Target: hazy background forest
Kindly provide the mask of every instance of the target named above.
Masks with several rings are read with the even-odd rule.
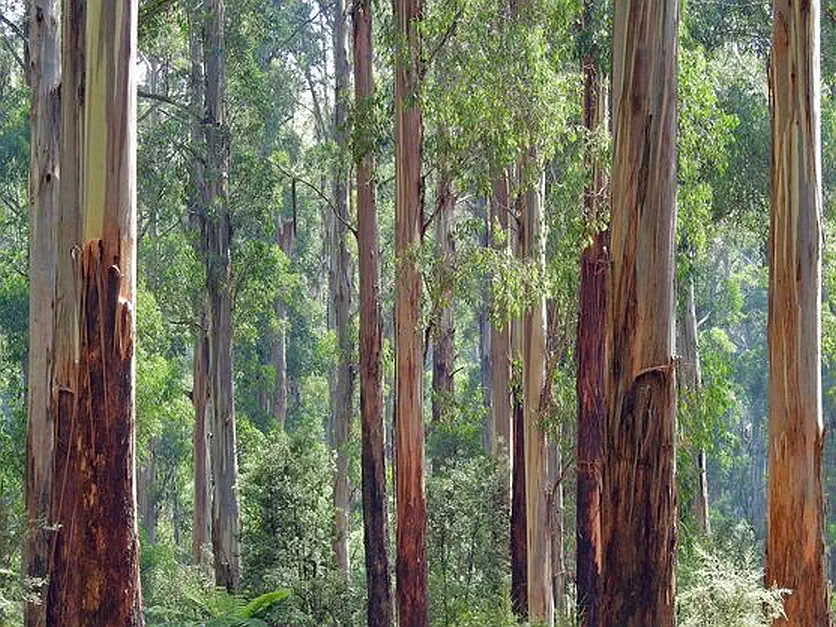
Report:
[[[196,375],[205,317],[207,279],[194,207],[195,162],[202,153],[194,128],[204,117],[200,50],[206,45],[200,0],[144,0],[139,6],[138,174],[136,400],[138,505],[143,603],[146,625],[262,625],[311,625],[365,625],[366,590],[361,483],[357,205],[354,154],[364,146],[375,155],[380,244],[387,485],[392,572],[395,560],[393,451],[395,259],[394,68],[400,53],[390,2],[373,1],[375,98],[357,105],[351,83],[352,0],[235,0],[225,2],[226,117],[229,145],[228,208],[231,233],[232,365],[240,505],[241,580],[234,594],[215,587],[216,577],[194,549]],[[593,51],[603,76],[610,76],[612,8],[605,0],[576,0],[532,0],[534,22],[515,21],[499,0],[427,0],[421,30],[425,65],[419,95],[423,116],[424,243],[416,252],[424,288],[422,307],[429,613],[432,625],[517,625],[512,606],[507,467],[497,460],[492,398],[491,328],[500,328],[544,295],[548,306],[547,378],[550,401],[542,418],[550,445],[552,581],[557,624],[575,624],[576,345],[581,252],[600,225],[590,225],[582,211],[589,153],[608,164],[612,146],[605,125],[591,132],[584,123],[582,59]],[[770,127],[767,70],[772,28],[770,2],[763,0],[685,0],[681,6],[678,66],[676,277],[678,342],[689,314],[696,322],[701,388],[681,396],[677,415],[678,559],[677,568],[678,620],[681,625],[764,626],[783,595],[763,587],[768,451],[767,260],[770,172]],[[27,9],[23,0],[0,0],[0,625],[23,625],[23,604],[41,585],[24,578],[26,431],[30,335],[29,246],[30,90],[28,86]],[[821,15],[821,113],[824,217],[822,338],[824,422],[829,435],[836,423],[836,2],[825,0]],[[504,237],[494,214],[496,164],[513,165],[520,146],[534,146],[544,168],[545,264],[543,272],[495,244]],[[836,578],[836,442],[827,437],[823,465],[830,581]],[[705,452],[709,515],[692,506],[702,485],[695,457]]]

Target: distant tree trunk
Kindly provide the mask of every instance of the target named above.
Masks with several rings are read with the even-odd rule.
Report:
[[[354,346],[351,334],[351,324],[353,264],[347,244],[349,178],[344,155],[347,150],[347,136],[345,130],[347,106],[349,99],[349,66],[346,47],[347,31],[344,0],[336,0],[334,7],[335,101],[334,110],[334,130],[339,153],[334,179],[334,197],[333,242],[332,253],[335,262],[334,289],[335,298],[333,303],[338,347],[338,357],[334,408],[334,425],[335,445],[337,456],[334,483],[334,500],[335,522],[333,546],[337,566],[347,578],[349,571],[349,553],[348,546],[351,491],[348,478],[349,451],[352,429],[354,385],[356,370],[354,363]]]
[[[271,362],[275,372],[275,376],[271,407],[272,414],[279,426],[284,427],[287,415],[288,402],[287,349],[287,328],[288,320],[285,301],[285,297],[280,295],[275,301],[274,305],[276,318],[280,326],[272,338],[271,347]],[[294,253],[296,238],[295,204],[296,200],[295,182],[294,181],[292,195],[294,216],[292,220],[277,219],[276,223],[277,237],[277,243],[286,256],[291,259]]]
[[[604,201],[606,182],[603,164],[593,151],[585,156],[590,177],[584,189],[583,216],[593,241],[582,251],[581,262],[577,335],[577,364],[576,393],[578,401],[578,418],[576,460],[576,571],[578,612],[582,627],[598,627],[601,621],[600,612],[602,549],[600,508],[601,494],[601,460],[604,424],[606,419],[605,381],[606,363],[606,297],[608,266],[608,231],[596,231],[607,210]],[[598,63],[599,50],[591,45],[582,62],[584,82],[584,126],[592,136],[607,125],[607,97]],[[584,29],[590,34],[594,27],[591,0],[584,2]]]
[[[824,548],[824,509],[822,483],[823,429],[821,375],[821,235],[822,206],[821,168],[819,0],[798,3],[776,0],[773,4],[774,24],[770,73],[772,126],[770,234],[769,243],[769,482],[766,560],[766,583],[793,590],[785,602],[786,619],[775,624],[800,625],[831,625]]]
[[[492,367],[490,309],[491,297],[490,282],[484,282],[481,289],[480,302],[477,310],[479,334],[480,385],[482,393],[482,405],[485,413],[483,423],[483,447],[486,455],[492,455],[496,449],[493,416],[491,408],[492,398]],[[473,204],[473,216],[483,224],[483,229],[479,235],[479,245],[486,250],[491,246],[490,213],[486,199],[481,199]]]
[[[367,623],[369,627],[390,627],[393,623],[393,614],[390,578],[385,449],[383,366],[382,361],[382,321],[380,286],[380,245],[377,210],[375,204],[375,166],[371,138],[362,137],[362,149],[356,155],[358,226],[360,325],[360,397],[362,428],[362,453],[361,457],[365,559],[368,603],[367,608]],[[372,32],[373,17],[372,0],[359,0],[353,8],[353,49],[356,110],[361,113],[373,107],[374,95]]]
[[[139,520],[146,533],[147,539],[150,544],[156,544],[156,532],[158,507],[156,491],[156,450],[158,439],[152,437],[148,444],[149,458],[139,466],[137,473],[137,495]]]
[[[57,253],[56,238],[59,210],[60,83],[61,78],[60,43],[60,10],[58,0],[32,0],[30,12],[29,51],[29,75],[31,88],[29,200],[29,227],[30,231],[29,272],[30,297],[27,401],[26,468],[25,496],[27,520],[24,552],[25,572],[39,597],[46,591],[45,582],[48,572],[49,550],[52,534],[48,523],[52,486],[55,409],[52,384],[53,364],[53,309],[55,302]],[[39,598],[39,603],[27,602],[25,606],[25,624],[29,627],[45,625],[45,599]]]
[[[60,411],[56,426],[56,470],[53,491],[54,520],[58,528],[54,549],[46,624],[68,627],[87,625],[142,626],[134,469],[135,461],[134,373],[136,242],[136,83],[137,3],[127,0],[120,4],[89,0],[83,48],[66,47],[65,76],[68,93],[77,84],[79,68],[74,55],[85,51],[86,79],[82,108],[73,112],[69,107],[80,105],[77,92],[67,98],[63,118],[69,142],[62,151],[62,171],[65,164],[72,180],[80,160],[79,179],[66,186],[84,190],[81,217],[83,224],[82,246],[74,255],[80,290],[76,294],[78,315],[75,328],[60,328],[60,333],[78,333],[78,364],[68,366],[68,387],[59,389],[67,412]],[[79,8],[70,3],[64,17],[67,44],[79,46]],[[78,200],[68,198],[66,219],[76,224]],[[86,122],[83,142],[79,145],[75,121],[80,112]],[[75,234],[73,228],[58,231],[61,241]],[[70,319],[64,312],[57,317],[62,323]],[[65,240],[58,251],[67,250]]]
[[[675,443],[675,382],[673,357],[676,124],[676,73],[678,10],[677,0],[635,0],[616,5],[613,50],[614,157],[612,174],[611,275],[607,306],[608,355],[607,420],[604,432],[603,485],[601,508],[603,552],[601,611],[602,625],[617,627],[672,627],[675,621],[674,574],[676,542]]]
[[[512,455],[514,448],[512,433],[511,395],[511,385],[510,324],[505,321],[505,312],[494,311],[495,318],[491,327],[492,393],[491,408],[494,426],[495,444],[495,454],[500,463],[505,466],[508,479],[508,495],[511,491]],[[508,183],[506,173],[494,177],[492,184],[490,230],[491,244],[500,254],[509,255],[512,236],[508,229],[509,203]],[[496,317],[500,318],[503,322],[496,323]],[[495,310],[498,305],[494,302],[493,306]]]
[[[206,8],[204,54],[206,81],[206,119],[204,124],[207,150],[206,184],[207,200],[203,234],[208,301],[209,377],[213,414],[211,445],[211,463],[213,483],[212,524],[212,538],[216,583],[232,593],[240,588],[240,520],[238,488],[237,449],[233,388],[232,305],[233,280],[231,258],[232,227],[228,196],[228,179],[230,152],[229,129],[226,118],[226,68],[224,36],[224,0],[210,0]]]
[[[551,549],[547,487],[548,479],[548,454],[546,436],[541,424],[540,408],[546,373],[546,302],[543,294],[531,308],[524,313],[523,376],[524,409],[528,562],[528,609],[530,621],[554,624],[554,608],[551,575]],[[545,234],[542,208],[543,178],[542,172],[535,183],[526,191],[521,216],[521,257],[536,265],[540,272],[545,271]],[[531,152],[528,156],[528,165],[536,164],[536,156]]]
[[[686,292],[686,300],[678,326],[678,334],[681,340],[680,353],[680,365],[678,371],[680,387],[685,396],[685,403],[696,408],[702,384],[700,360],[698,342],[694,281],[693,277],[688,277]],[[700,532],[704,534],[710,533],[706,460],[705,448],[694,449],[695,461],[695,470],[697,474],[697,484],[691,507]]]
[[[439,283],[437,296],[439,300],[433,346],[432,395],[432,419],[434,424],[441,422],[450,410],[454,402],[455,335],[454,316],[454,296],[455,290],[453,268],[455,252],[454,224],[456,199],[452,186],[452,179],[448,170],[442,164],[437,189],[437,206],[435,218],[436,260],[437,266],[436,279]]]
[[[395,77],[396,210],[395,219],[396,283],[395,287],[396,407],[395,411],[396,449],[397,566],[396,571],[399,627],[424,627],[428,626],[426,532],[427,518],[423,473],[424,459],[424,430],[422,408],[422,389],[423,357],[420,324],[422,279],[419,262],[423,221],[421,161],[422,147],[422,121],[418,88],[422,73],[420,25],[423,14],[423,0],[393,0],[395,29],[404,50],[399,54]]]

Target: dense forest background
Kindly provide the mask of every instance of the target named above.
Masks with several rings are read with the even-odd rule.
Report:
[[[360,625],[366,620],[359,408],[357,200],[354,166],[357,151],[374,152],[380,232],[382,346],[390,529],[394,530],[393,423],[394,390],[395,210],[394,69],[402,52],[389,3],[374,1],[373,60],[377,88],[371,101],[356,102],[346,81],[351,42],[351,6],[337,0],[226,0],[223,26],[229,151],[228,192],[232,355],[241,529],[240,592],[216,590],[214,574],[194,554],[196,380],[205,310],[207,276],[194,209],[194,163],[203,157],[193,126],[204,121],[200,56],[206,35],[200,0],[144,0],[139,7],[137,344],[136,349],[137,493],[140,531],[142,590],[146,624],[244,624],[250,599],[262,599],[273,625]],[[516,625],[512,605],[507,468],[494,456],[496,437],[492,415],[491,327],[500,328],[545,295],[548,312],[546,361],[549,401],[541,420],[551,446],[550,507],[553,579],[558,624],[575,624],[576,340],[581,252],[597,229],[582,212],[589,153],[608,163],[612,145],[605,125],[591,132],[584,124],[582,60],[593,52],[603,76],[609,75],[612,10],[605,1],[530,0],[536,20],[515,20],[497,0],[427,0],[421,27],[424,63],[419,96],[423,112],[424,241],[416,252],[424,293],[422,309],[429,609],[432,625]],[[758,625],[777,596],[762,586],[768,464],[767,251],[770,181],[770,122],[767,71],[772,26],[770,3],[762,0],[689,0],[681,5],[678,64],[676,285],[680,328],[690,314],[695,319],[702,387],[680,395],[677,429],[678,545],[678,617],[682,625]],[[23,579],[28,362],[30,341],[29,244],[30,90],[28,86],[28,9],[22,0],[0,0],[0,624],[22,625],[24,605],[40,584]],[[824,218],[822,339],[824,421],[829,435],[836,423],[836,3],[826,0],[821,13],[821,112]],[[496,165],[513,166],[520,146],[533,146],[544,169],[545,265],[542,269],[495,244],[505,235],[493,211]],[[830,581],[836,578],[836,443],[828,436],[823,461]],[[697,458],[705,453],[709,515],[692,506],[702,485]]]

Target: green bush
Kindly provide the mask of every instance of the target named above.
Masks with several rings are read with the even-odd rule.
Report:
[[[775,619],[784,617],[783,598],[791,591],[764,587],[762,566],[757,562],[753,530],[742,522],[731,529],[724,541],[702,546],[698,543],[680,553],[679,576],[679,590],[677,598],[678,622],[679,627],[769,627]]]

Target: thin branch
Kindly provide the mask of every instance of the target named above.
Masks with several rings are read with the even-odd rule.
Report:
[[[16,25],[12,21],[0,14],[0,21],[8,26],[24,43],[24,44],[28,43],[28,39],[26,35],[21,28]]]
[[[356,238],[358,234],[356,227],[350,223],[344,218],[337,213],[336,208],[331,200],[319,187],[280,165],[276,162],[271,160],[269,162],[280,172],[292,180],[303,184],[313,191],[328,205],[336,219],[340,221]]]
[[[139,97],[158,102],[171,105],[181,110],[198,119],[202,119],[203,117],[190,109],[190,107],[179,102],[165,95],[148,91],[142,88],[137,88],[137,94]]]

